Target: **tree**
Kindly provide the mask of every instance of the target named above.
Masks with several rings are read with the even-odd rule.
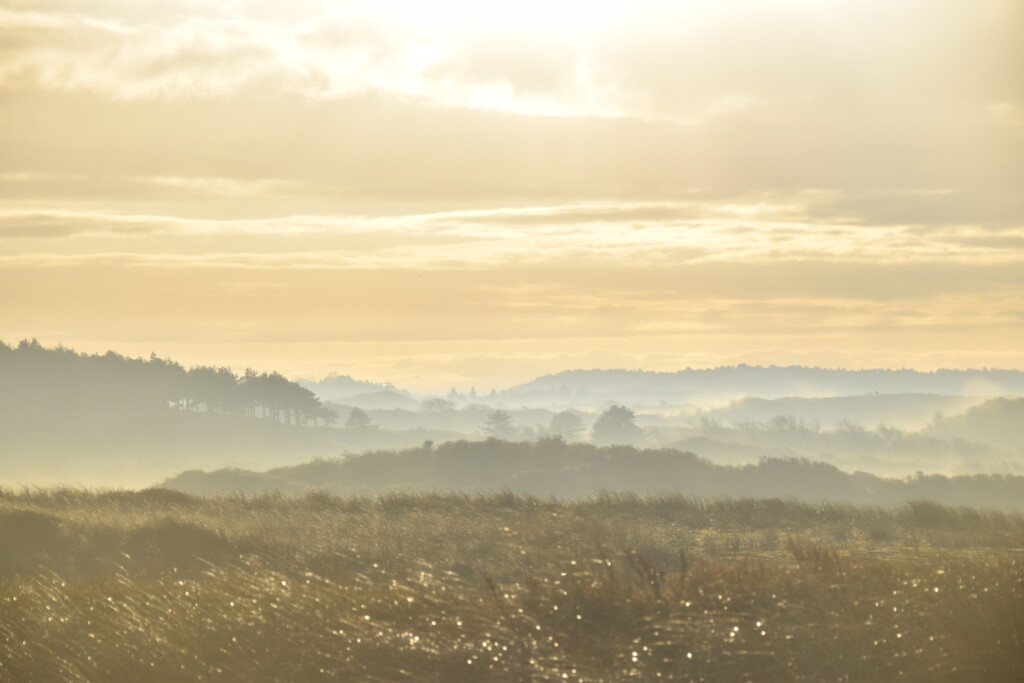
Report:
[[[371,418],[366,412],[359,408],[356,407],[351,410],[345,423],[345,428],[363,428],[371,426]]]
[[[518,431],[514,425],[510,414],[503,410],[496,410],[487,415],[481,430],[489,436],[501,439],[512,439],[516,437]]]
[[[186,407],[198,412],[201,408],[204,412],[230,413],[238,413],[242,403],[238,377],[227,367],[218,368],[211,366],[197,366],[190,369],[187,373],[185,385],[186,393]]]
[[[337,411],[331,407],[322,403],[318,398],[317,404],[312,414],[314,426],[318,426],[318,420],[322,419],[327,426],[330,426],[336,423],[340,418],[340,417]]]
[[[635,424],[635,412],[623,406],[619,405],[613,405],[601,414],[595,422],[592,433],[594,442],[602,445],[621,444],[631,444],[637,442],[643,435],[642,429]]]
[[[553,415],[549,427],[549,431],[553,436],[557,436],[569,441],[577,439],[584,433],[585,429],[584,423],[579,414],[572,410],[566,410]]]

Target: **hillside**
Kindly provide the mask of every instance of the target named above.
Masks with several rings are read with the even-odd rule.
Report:
[[[976,406],[962,414],[941,418],[928,428],[927,433],[941,437],[949,437],[973,440],[977,442],[1019,450],[1024,449],[1024,398],[1003,398],[991,400]]]
[[[250,369],[240,376],[228,368],[200,366],[186,368],[170,359],[132,358],[110,351],[104,354],[83,354],[61,346],[47,348],[30,339],[13,346],[0,344],[0,484],[77,484],[99,486],[138,486],[188,467],[266,467],[333,455],[358,448],[345,437],[357,436],[323,426],[337,420],[338,414],[310,391],[274,372],[260,374]]]
[[[984,475],[949,477],[924,475],[903,479],[888,479],[861,472],[850,474],[828,464],[796,459],[764,458],[756,464],[741,466],[716,465],[691,453],[669,449],[599,448],[589,444],[567,444],[554,438],[533,442],[507,442],[492,440],[481,442],[457,442],[393,452],[368,453],[339,460],[324,460],[269,470],[261,474],[248,471],[184,472],[161,483],[163,487],[200,494],[263,490],[298,492],[314,487],[345,494],[365,494],[393,490],[509,491],[539,496],[580,497],[603,491],[667,492],[706,497],[729,496],[763,496],[790,497],[801,500],[887,505],[925,498],[946,505],[969,505],[1024,510],[1024,477],[1008,475]]]

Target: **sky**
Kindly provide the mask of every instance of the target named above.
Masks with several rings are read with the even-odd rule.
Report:
[[[115,351],[318,378],[333,372],[418,389],[501,387],[573,367],[676,370],[735,363],[931,369],[1024,366],[1024,3],[1019,0],[519,0],[513,3],[446,0],[0,0],[0,341],[33,337],[84,351]]]

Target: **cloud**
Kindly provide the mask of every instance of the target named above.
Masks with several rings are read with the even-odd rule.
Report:
[[[971,100],[985,104],[1001,94],[1019,102],[1020,82],[1008,58],[1019,53],[1022,28],[1020,3],[1010,1],[987,3],[983,9],[968,0],[909,0],[898,5],[876,1],[803,3],[740,0],[701,4],[639,4],[622,19],[631,29],[608,28],[592,51],[599,68],[658,117],[668,111],[701,113],[730,98],[742,98],[751,104],[787,102],[815,110],[830,108],[878,109],[878,105],[899,102],[914,115],[936,116],[940,113],[927,109],[938,102]]]
[[[30,238],[34,240],[49,240],[80,236],[117,235],[138,237],[165,229],[173,222],[155,217],[131,217],[105,214],[69,212],[65,211],[7,211],[0,214],[0,240],[11,238]]]
[[[304,2],[276,8],[270,2],[161,2],[145,4],[120,2],[41,2],[0,11],[5,58],[0,83],[34,83],[51,88],[91,89],[117,97],[190,97],[225,95],[256,88],[325,97],[353,96],[375,91],[442,105],[475,106],[566,115],[637,116],[694,123],[779,103],[821,112],[833,109],[878,109],[877,104],[900,103],[913,116],[942,117],[940,102],[975,101],[984,106],[1019,105],[1024,98],[1014,65],[1019,63],[1022,18],[1019,4],[1008,0],[979,5],[969,0],[887,2],[842,0],[816,4],[758,0],[737,0],[719,3],[634,3],[621,10],[618,20],[570,37],[544,26],[542,6],[516,24],[431,22],[415,25],[367,4]]]
[[[843,216],[865,223],[878,225],[889,224],[940,226],[980,224],[989,228],[1007,228],[1024,227],[1024,192],[1002,188],[967,187],[954,189],[927,189],[923,190],[877,189],[852,190],[821,198],[811,207],[810,216],[832,219]]]
[[[989,107],[989,111],[994,121],[999,125],[1019,134],[1024,132],[1024,104],[1017,104],[1006,102],[994,102]]]
[[[170,201],[210,199],[244,201],[256,198],[301,196],[316,192],[316,188],[310,188],[295,180],[268,178],[243,178],[184,176],[128,176],[21,172],[0,174],[0,196],[21,200],[44,199],[58,197],[66,204],[78,200],[97,200],[116,201],[130,196],[135,200],[163,200]]]
[[[452,104],[468,104],[485,108],[498,108],[524,113],[553,114],[584,113],[586,109],[581,102],[573,104],[571,100],[585,95],[588,85],[581,66],[578,46],[546,31],[521,29],[506,30],[498,35],[471,36],[454,42],[448,54],[439,61],[425,66],[423,76],[430,81],[430,90],[446,93],[445,100]]]
[[[0,73],[0,84],[98,92],[116,98],[188,98],[230,95],[249,89],[319,93],[329,90],[330,84],[314,54],[305,54],[299,39],[310,30],[246,18],[180,14],[170,23],[128,23],[118,20],[98,20],[82,13],[41,14],[0,10],[0,34],[3,38],[5,57]],[[361,65],[359,54],[349,60],[353,69]],[[339,67],[336,53],[330,56]]]
[[[998,226],[1011,224],[1024,192],[1024,137],[993,123],[986,109],[929,127],[911,117],[896,127],[848,112],[812,122],[815,112],[794,114],[774,105],[694,128],[624,119],[532,117],[402,103],[374,97],[309,102],[299,97],[165,100],[109,100],[92,94],[0,90],[6,126],[0,127],[0,175],[32,175],[35,180],[0,182],[0,193],[9,198],[167,202],[160,210],[175,213],[171,200],[225,200],[206,208],[224,217],[297,213],[408,212],[408,207],[461,208],[613,201],[690,202],[697,218],[706,202],[777,205],[776,219],[803,219],[807,216],[784,208],[786,203],[817,206],[816,218],[876,223],[956,222]],[[244,184],[255,191],[264,182],[257,202],[244,200]],[[174,188],[159,179],[182,178]],[[935,142],[948,131],[948,145]]]

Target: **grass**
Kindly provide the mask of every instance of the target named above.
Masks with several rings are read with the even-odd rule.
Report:
[[[342,498],[323,494],[195,497],[159,489],[140,492],[45,489],[0,492],[0,681],[625,681],[629,680],[784,681],[1024,681],[1024,520],[1020,515],[919,503],[888,509],[744,499],[706,501],[676,496],[603,495],[565,503],[511,495],[389,494],[371,498]]]

